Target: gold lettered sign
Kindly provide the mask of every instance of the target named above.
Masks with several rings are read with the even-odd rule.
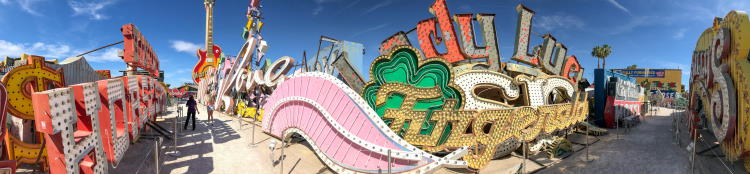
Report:
[[[731,11],[723,18],[714,18],[714,25],[706,29],[699,38],[693,54],[691,70],[690,93],[690,107],[694,115],[705,114],[710,128],[720,142],[728,160],[734,160],[747,157],[750,151],[750,122],[750,60],[747,55],[750,48],[750,23],[747,12]],[[745,167],[750,169],[750,163],[746,160]]]

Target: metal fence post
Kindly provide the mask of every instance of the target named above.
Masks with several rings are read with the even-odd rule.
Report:
[[[256,128],[255,122],[255,118],[254,116],[252,123],[251,122],[252,127],[251,134],[251,142],[248,146],[251,148],[253,148],[257,146],[255,142],[255,126]],[[259,109],[256,109],[256,113],[257,115],[257,110]],[[255,115],[256,117],[258,116],[256,115]]]
[[[175,118],[173,120],[173,139],[172,137],[173,142],[173,146],[172,151],[168,152],[167,151],[167,155],[169,155],[173,157],[177,157],[180,156],[180,152],[176,150],[177,146],[177,136],[178,126],[177,122],[178,118],[176,115]]]
[[[154,142],[155,147],[154,148],[154,164],[155,174],[159,174],[159,156],[160,142],[160,138],[156,138]]]
[[[386,171],[390,174],[392,173],[392,168],[391,170],[392,164],[391,149],[388,149],[388,164],[387,162],[388,168],[387,166],[388,171]]]
[[[523,174],[526,173],[526,166],[527,168],[526,164],[528,152],[527,153],[528,149],[529,151],[527,141],[523,141],[523,161],[521,169],[521,173]]]

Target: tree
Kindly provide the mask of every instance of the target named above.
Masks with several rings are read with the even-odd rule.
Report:
[[[626,69],[637,69],[637,65],[633,64],[633,65],[628,66]]]
[[[601,69],[602,68],[606,68],[606,57],[608,57],[611,53],[612,49],[609,45],[605,44],[602,44],[604,45],[594,47],[592,50],[592,56],[598,58],[597,68],[599,68],[599,59],[603,60],[602,61]]]
[[[602,68],[600,67],[601,65],[600,61],[598,54],[599,56],[599,50],[602,48],[599,46],[597,46],[593,48],[591,53],[592,57],[595,57],[597,61],[597,69],[598,69]]]

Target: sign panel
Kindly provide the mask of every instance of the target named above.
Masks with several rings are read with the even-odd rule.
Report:
[[[626,69],[619,69],[613,71],[624,74],[630,77],[636,77],[655,78],[664,78],[665,76],[665,70],[653,69],[655,70],[643,69],[636,69],[632,70]]]
[[[354,90],[358,93],[361,93],[362,89],[364,85],[364,80],[357,70],[355,69],[349,61],[347,56],[346,55],[342,55],[333,62],[333,65],[340,74],[339,76],[341,76],[346,83]]]
[[[124,38],[124,42],[123,59],[126,63],[136,67],[141,68],[149,72],[152,76],[157,77],[159,76],[159,60],[150,44],[143,35],[137,28],[134,24],[127,24],[122,26],[121,31]]]
[[[738,11],[731,11],[723,18],[714,18],[713,26],[709,26],[699,37],[694,50],[692,59],[689,104],[689,114],[693,117],[688,120],[704,120],[708,122],[707,126],[720,142],[722,150],[726,155],[726,159],[735,160],[748,157],[750,153],[750,131],[746,128],[750,126],[750,67],[750,61],[748,61],[748,55],[750,48],[750,20],[746,12]],[[745,159],[745,168],[750,170],[750,161]]]

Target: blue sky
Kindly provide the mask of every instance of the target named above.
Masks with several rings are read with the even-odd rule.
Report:
[[[517,14],[514,8],[520,3],[536,11],[532,31],[539,33],[550,33],[569,48],[569,54],[575,54],[587,70],[585,76],[591,79],[597,61],[590,56],[591,47],[606,43],[614,48],[606,67],[621,68],[631,64],[652,68],[683,68],[683,83],[686,83],[691,57],[696,41],[703,30],[711,25],[714,16],[723,16],[731,10],[750,10],[750,1],[740,0],[659,0],[570,0],[566,1],[548,0],[475,0],[469,1],[447,0],[450,13],[494,13],[500,52],[504,62],[511,56],[515,34]],[[203,46],[204,39],[204,9],[201,0],[96,0],[0,0],[0,45],[0,56],[18,57],[22,53],[41,55],[51,58],[63,59],[123,39],[119,29],[123,24],[134,23],[153,46],[161,62],[161,69],[166,71],[166,82],[175,85],[190,81],[190,72],[196,62],[195,49]],[[261,33],[270,46],[266,58],[274,59],[284,56],[291,56],[300,60],[303,50],[308,51],[308,59],[316,50],[320,35],[362,43],[365,47],[365,66],[377,56],[378,44],[393,33],[413,29],[418,21],[432,17],[427,9],[434,0],[382,0],[374,1],[352,0],[267,0],[262,2],[266,25]],[[244,14],[248,0],[217,0],[215,10],[215,43],[220,45],[227,54],[236,55],[243,41],[240,36],[246,20]],[[114,72],[124,69],[124,63],[117,57],[115,48],[123,48],[119,45],[86,56],[95,69],[110,69]],[[540,43],[542,38],[532,38],[532,43]]]

